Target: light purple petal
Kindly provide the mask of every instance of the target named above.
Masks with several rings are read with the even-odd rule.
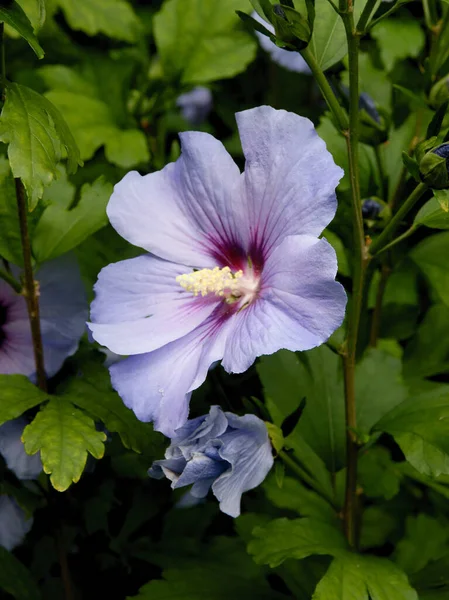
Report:
[[[27,519],[24,512],[17,504],[15,500],[5,495],[0,495],[0,545],[9,551],[13,550],[17,546],[22,543],[23,539],[31,529],[33,522],[32,518]]]
[[[206,119],[212,107],[212,93],[209,89],[202,86],[197,86],[190,91],[179,96],[176,101],[177,106],[181,109],[182,116],[190,123],[193,125],[199,125]]]
[[[27,316],[26,319],[22,319],[15,321],[10,321],[2,327],[5,337],[0,348],[0,374],[20,374],[30,376],[35,372],[35,363],[30,326]]]
[[[343,174],[342,169],[336,165],[324,142],[317,134],[312,122],[305,118],[283,110],[276,110],[268,106],[262,106],[236,114],[243,149],[246,159],[244,178],[246,195],[246,221],[252,243],[263,249],[265,256],[287,236],[302,234],[319,235],[332,219],[337,208],[335,189]]]
[[[208,369],[213,362],[222,358],[227,327],[215,327],[211,319],[187,335],[153,352],[130,357],[110,367],[111,378],[113,386],[119,393],[127,407],[133,410],[137,418],[145,422],[152,421],[155,429],[170,437],[174,436],[174,431],[183,425],[187,420],[189,409],[190,392],[199,387],[205,380]]]
[[[310,69],[304,59],[299,52],[289,51],[280,48],[265,35],[260,32],[255,31],[257,37],[262,48],[269,53],[273,61],[279,65],[291,71],[301,73],[311,73]],[[251,15],[254,19],[263,25],[270,33],[274,33],[274,28],[270,23],[265,21],[255,10]]]
[[[230,429],[220,438],[223,443],[219,451],[221,457],[231,464],[231,469],[222,474],[212,485],[213,492],[219,501],[221,510],[232,517],[236,517],[240,515],[241,494],[258,486],[265,478],[273,464],[272,452],[267,430],[263,421],[254,415],[246,415],[240,418],[230,413],[225,413],[228,418]]]
[[[257,356],[273,353],[280,349],[287,349],[292,351],[307,350],[323,343],[342,324],[347,299],[343,287],[334,280],[337,270],[336,253],[327,241],[309,236],[290,236],[283,241],[270,256],[264,268],[261,297],[234,317],[233,330],[226,342],[223,365],[227,371],[237,373],[245,371],[254,361]]]
[[[184,458],[189,459],[193,452],[197,451],[199,446],[204,447],[208,441],[218,438],[221,434],[225,432],[228,426],[228,421],[225,415],[219,406],[211,406],[209,414],[195,419],[189,420],[187,423],[177,430],[172,438],[172,446],[177,446],[183,454]]]
[[[27,424],[26,420],[22,418],[18,418],[7,422],[0,426],[0,453],[3,457],[7,466],[19,479],[24,480],[36,479],[42,471],[42,465],[39,452],[31,456],[26,453],[21,438],[24,428]]]
[[[218,262],[213,256],[217,244],[235,240],[238,233],[236,226],[240,223],[239,213],[241,205],[240,192],[240,171],[222,144],[211,135],[200,132],[180,133],[182,153],[180,158],[160,171],[142,177],[136,172],[128,173],[114,189],[107,210],[110,221],[119,234],[133,244],[139,246],[164,259],[196,267],[214,267]]]
[[[229,464],[225,461],[218,461],[210,458],[201,453],[195,453],[187,463],[182,473],[176,482],[173,487],[177,488],[192,484],[203,480],[212,481],[221,475],[226,470],[229,468]]]
[[[217,306],[218,299],[195,297],[189,292],[185,291],[176,280],[177,276],[190,270],[184,266],[175,264],[149,255],[109,265],[103,269],[95,286],[96,298],[92,304],[90,329],[96,341],[118,354],[139,354],[151,352],[187,334],[205,321]]]

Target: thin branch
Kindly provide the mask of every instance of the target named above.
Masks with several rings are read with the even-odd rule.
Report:
[[[45,372],[43,348],[40,321],[38,295],[38,289],[34,277],[32,265],[32,258],[27,217],[27,206],[24,188],[20,178],[15,179],[16,194],[19,218],[21,238],[24,262],[24,280],[23,293],[26,299],[31,330],[37,378],[37,384],[42,390],[47,391],[46,376]]]

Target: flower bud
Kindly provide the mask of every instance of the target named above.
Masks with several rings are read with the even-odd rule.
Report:
[[[424,147],[420,145],[419,150],[417,147],[417,156],[419,164],[419,168],[422,181],[432,188],[437,189],[444,189],[449,188],[449,143],[445,143],[437,146],[432,147],[425,152],[422,150],[427,149],[431,140],[427,140]],[[434,137],[432,144],[436,141]]]
[[[376,105],[372,98],[366,93],[362,93],[359,98],[360,120],[360,141],[370,145],[376,146],[386,141],[388,136],[388,130],[389,124],[385,116],[380,114]]]
[[[447,75],[436,83],[432,88],[429,95],[429,102],[433,108],[437,108],[446,101],[449,100],[449,75]]]
[[[272,21],[277,39],[282,43],[286,45],[285,49],[298,50],[305,48],[310,40],[312,34],[308,20],[292,8],[275,4],[272,10]]]
[[[387,203],[386,203],[381,199],[377,197],[370,197],[362,200],[362,215],[368,228],[371,229],[382,229],[391,218],[391,210]]]

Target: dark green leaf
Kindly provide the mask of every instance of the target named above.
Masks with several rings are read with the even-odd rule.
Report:
[[[423,48],[425,41],[425,34],[421,27],[418,19],[401,17],[400,19],[386,19],[374,27],[370,32],[373,38],[377,41],[379,48],[381,57],[385,67],[388,72],[392,70],[397,61],[410,57],[416,58]]]
[[[26,376],[20,375],[0,375],[0,425],[21,415],[27,410],[36,406],[48,399],[48,396],[31,382]]]
[[[17,600],[39,600],[42,598],[39,590],[28,569],[12,554],[0,546],[0,589],[5,591]]]
[[[18,84],[13,83],[6,86],[6,99],[0,118],[0,140],[8,144],[8,156],[14,177],[22,179],[28,195],[30,210],[34,208],[44,192],[44,186],[48,186],[57,174],[57,164],[63,156],[63,151],[67,152],[68,162],[68,172],[76,172],[77,165],[82,164],[79,158],[79,152],[75,142],[65,121],[57,109],[50,101],[31,89]]]
[[[447,109],[449,101],[445,101],[437,110],[431,120],[428,126],[426,134],[426,140],[434,136],[438,136],[440,132]]]
[[[358,468],[359,482],[365,495],[370,498],[378,498],[382,497],[389,501],[399,492],[402,476],[400,471],[396,468],[396,464],[392,461],[388,450],[380,446],[372,448],[360,455]]]
[[[345,551],[347,546],[343,534],[336,528],[324,522],[309,518],[291,520],[283,518],[274,520],[264,527],[257,527],[253,532],[254,539],[249,544],[248,551],[254,558],[257,564],[267,564],[272,567],[276,567],[289,558],[301,559],[311,555],[328,555],[337,556]]]
[[[27,41],[39,59],[43,58],[44,52],[38,41],[38,40],[34,33],[33,28],[27,16],[20,5],[15,0],[7,7],[0,6],[0,22],[4,22],[14,29],[18,33]]]
[[[69,210],[70,205],[65,206],[54,204],[46,208],[35,229],[32,241],[32,249],[35,257],[40,263],[61,255],[76,247],[99,229],[108,223],[106,212],[106,207],[112,192],[112,185],[100,177],[92,185],[84,184],[81,189],[80,199],[75,208]]]
[[[449,229],[449,206],[443,205],[441,203],[435,196],[425,204],[419,211],[414,220],[414,225],[424,225],[430,228],[441,229]],[[446,192],[449,190],[437,190],[442,192]]]
[[[429,237],[420,242],[411,252],[410,256],[421,270],[423,274],[427,279],[433,291],[438,299],[449,307],[449,264],[447,257],[449,254],[449,232],[443,232]]]
[[[402,160],[404,165],[408,171],[413,177],[417,182],[420,182],[420,173],[418,164],[415,159],[410,156],[407,152],[403,151],[402,154]]]
[[[431,376],[448,371],[449,367],[448,359],[449,355],[449,337],[440,335],[440,332],[448,330],[449,326],[449,309],[446,305],[438,304],[430,307],[419,327],[414,337],[406,349],[404,357],[404,374],[408,379],[413,380],[418,378]]]
[[[21,266],[23,261],[23,253],[22,248],[15,186],[8,160],[4,157],[0,157],[0,229],[1,233],[0,238],[0,256],[15,265]]]

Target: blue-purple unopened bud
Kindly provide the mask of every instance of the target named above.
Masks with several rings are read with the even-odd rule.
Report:
[[[439,146],[433,150],[433,153],[442,158],[448,159],[449,157],[449,143],[447,143]]]
[[[372,219],[370,220],[376,219],[379,215],[383,207],[378,201],[372,198],[368,198],[363,202],[362,207],[362,214],[365,219]]]
[[[359,101],[359,110],[365,110],[372,119],[379,124],[381,123],[381,119],[374,102],[370,95],[364,92],[360,94]]]

